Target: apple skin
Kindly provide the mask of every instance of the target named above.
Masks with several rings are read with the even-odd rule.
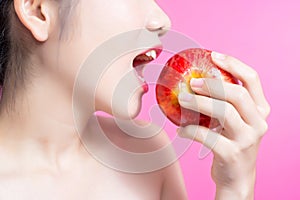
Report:
[[[190,87],[190,80],[193,78],[214,78],[234,84],[238,84],[238,80],[229,73],[223,70],[213,63],[211,56],[211,51],[199,48],[193,48],[191,49],[187,49],[180,52],[170,58],[162,70],[158,79],[156,86],[156,97],[158,105],[166,117],[177,126],[197,125],[204,126],[208,128],[216,128],[219,124],[218,120],[205,115],[198,112],[181,107],[178,100],[179,88],[182,83],[185,83],[188,92],[195,94]]]

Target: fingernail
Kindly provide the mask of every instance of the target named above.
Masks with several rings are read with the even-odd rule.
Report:
[[[202,87],[204,84],[204,80],[201,78],[195,79],[197,78],[192,78],[190,82],[191,87],[198,88],[202,88]]]
[[[184,138],[189,138],[189,134],[188,131],[186,131],[185,127],[181,127],[177,129],[177,133],[179,137]]]
[[[221,60],[225,60],[226,56],[220,53],[215,52],[211,52],[213,53],[211,54],[214,59]]]
[[[192,100],[193,96],[192,94],[185,92],[181,92],[178,97],[181,101],[183,101],[188,102]]]
[[[183,137],[184,137],[183,129],[182,128],[178,128],[176,131],[178,135],[178,136]]]

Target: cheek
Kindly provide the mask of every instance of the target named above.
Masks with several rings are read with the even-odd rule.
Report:
[[[133,57],[128,55],[126,56],[122,56],[121,58],[117,58],[117,59],[107,66],[99,66],[102,67],[101,72],[99,78],[99,85],[103,85],[111,89],[120,87],[120,84],[126,84],[126,80],[133,75],[133,71],[134,71],[131,63],[133,58],[130,57]]]
[[[87,44],[100,44],[113,36],[127,31],[134,30],[139,28],[143,28],[145,24],[145,13],[142,9],[144,0],[117,0],[109,1],[90,0],[88,4],[82,5],[79,13],[81,34],[82,38],[88,42]]]
[[[117,117],[125,118],[132,117],[139,111],[140,107],[140,101],[142,93],[141,85],[137,77],[136,77],[134,69],[131,66],[131,60],[124,56],[124,59],[120,59],[112,64],[105,72],[101,79],[99,80],[95,98],[96,110],[104,111],[114,115]]]
[[[59,69],[55,71],[57,71],[57,75],[61,77],[60,79],[65,82],[68,86],[73,87],[74,85],[79,71],[82,66],[81,65],[86,58],[86,53],[82,51],[78,51],[78,49],[75,42],[72,46],[72,47],[69,46],[61,47],[66,49],[60,49],[61,52],[64,52],[60,54],[59,59],[60,64],[59,65]]]

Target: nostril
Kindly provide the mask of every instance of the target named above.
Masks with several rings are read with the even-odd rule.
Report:
[[[171,28],[161,28],[159,31],[158,37],[159,36],[160,37],[166,34],[170,29]]]

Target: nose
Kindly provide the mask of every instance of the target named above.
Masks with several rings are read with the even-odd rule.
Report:
[[[149,31],[158,33],[158,36],[162,36],[166,34],[171,27],[171,23],[170,19],[166,13],[156,4],[155,8],[149,14],[146,23],[146,27]]]

